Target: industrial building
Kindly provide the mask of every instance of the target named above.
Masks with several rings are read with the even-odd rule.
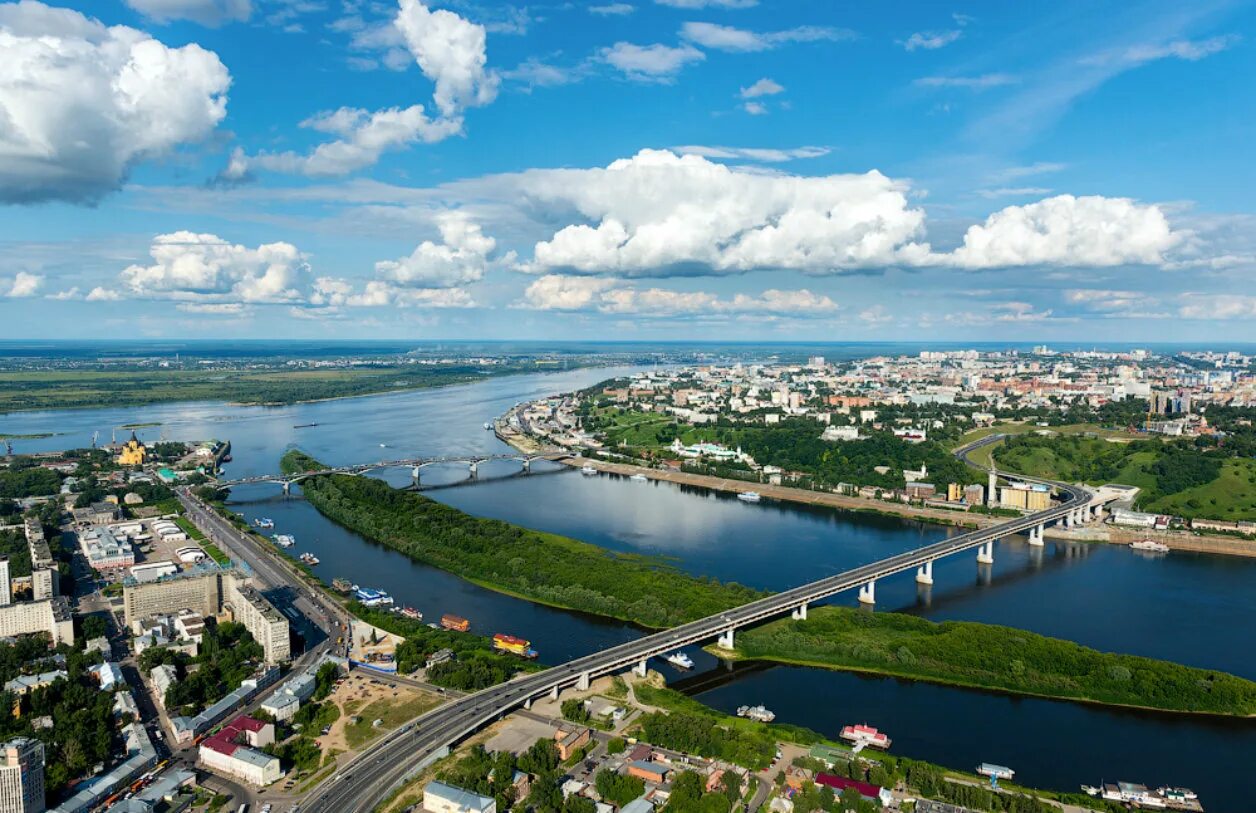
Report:
[[[18,737],[0,746],[0,813],[42,813],[46,810],[44,772],[44,748],[42,743],[32,738]]]
[[[496,800],[492,797],[484,796],[438,781],[432,781],[425,786],[423,798],[423,808],[430,813],[496,813]]]
[[[1037,511],[1044,510],[1050,507],[1051,497],[1050,487],[1045,485],[1036,483],[1015,482],[1000,489],[1000,507],[1031,511]]]

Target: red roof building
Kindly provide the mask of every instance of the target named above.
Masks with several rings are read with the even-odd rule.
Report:
[[[854,788],[864,798],[882,805],[888,805],[891,797],[888,790],[876,785],[821,772],[816,774],[814,781],[817,786],[828,787],[834,790],[835,794],[840,795],[847,788]]]

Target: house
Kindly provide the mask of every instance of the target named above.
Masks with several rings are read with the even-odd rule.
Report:
[[[814,781],[817,786],[828,787],[832,789],[839,797],[846,788],[854,788],[864,799],[887,807],[892,802],[892,794],[888,789],[866,782],[862,782],[822,772],[816,775]]]
[[[581,728],[573,731],[565,731],[560,729],[555,732],[554,737],[560,759],[565,761],[573,754],[591,741],[591,735],[589,729]]]
[[[633,776],[654,784],[665,784],[668,772],[667,767],[658,763],[642,761],[633,761],[628,764],[628,775]]]
[[[199,750],[200,761],[209,769],[234,777],[259,787],[264,787],[282,778],[283,773],[279,759],[260,750],[275,742],[274,725],[245,715],[240,715],[201,743]]]

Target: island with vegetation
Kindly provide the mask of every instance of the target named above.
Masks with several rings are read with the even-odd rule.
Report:
[[[894,613],[871,613],[844,607],[813,608],[806,621],[782,620],[738,633],[737,657],[878,674],[1032,696],[1180,712],[1249,716],[1256,715],[1256,683],[1220,671],[1200,669],[1149,658],[1101,652],[1081,645],[1013,628],[970,622],[932,622],[918,617]]]
[[[714,614],[767,595],[745,586],[686,575],[662,558],[619,553],[566,537],[520,527],[499,520],[476,517],[414,492],[400,490],[374,478],[324,474],[301,482],[306,499],[325,516],[367,538],[490,589],[549,605],[614,618],[653,628],[665,628]],[[286,455],[281,466],[286,472],[322,468],[316,461],[294,450]]]

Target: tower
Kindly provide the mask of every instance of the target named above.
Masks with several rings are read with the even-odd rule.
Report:
[[[45,811],[44,748],[42,743],[32,738],[19,737],[0,745],[0,811],[7,813],[41,813]]]
[[[0,606],[9,606],[12,602],[12,596],[10,570],[10,564],[8,558],[0,558]]]
[[[988,474],[987,497],[987,507],[995,507],[997,500],[997,473],[992,469]]]

